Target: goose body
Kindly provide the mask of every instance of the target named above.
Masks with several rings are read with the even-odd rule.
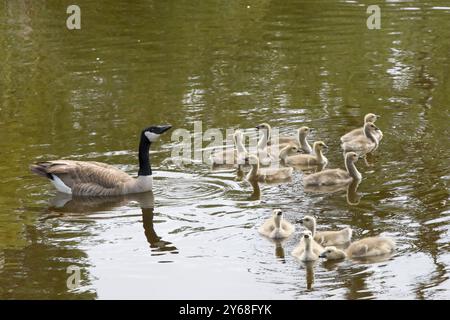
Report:
[[[153,184],[152,174],[149,157],[149,151],[151,143],[157,140],[162,133],[170,129],[172,126],[152,126],[142,131],[140,139],[139,150],[139,170],[138,177],[134,178],[115,167],[101,162],[86,161],[59,160],[40,162],[30,166],[31,171],[50,180],[59,192],[80,196],[114,196],[137,193],[147,192],[152,190]]]
[[[372,257],[390,254],[395,250],[395,242],[391,238],[383,237],[367,237],[352,243],[346,250],[340,250],[333,246],[329,247],[326,247],[320,256],[329,260],[335,260],[349,258],[357,258]]]
[[[326,166],[328,162],[327,158],[322,153],[323,148],[328,148],[323,141],[316,141],[313,146],[314,150],[314,154],[299,154],[288,156],[285,151],[290,150],[285,148],[280,153],[280,157],[284,164],[288,166],[313,166],[322,165]]]
[[[309,175],[304,177],[303,181],[304,187],[313,186],[326,186],[345,185],[350,183],[355,180],[361,180],[362,176],[361,175],[356,168],[354,163],[359,159],[358,155],[354,152],[350,152],[345,155],[345,165],[347,170],[337,169],[328,169],[315,173]]]
[[[293,250],[292,255],[299,259],[299,260],[304,262],[317,260],[324,249],[313,240],[312,234],[309,230],[305,230],[299,245]]]
[[[364,126],[359,128],[358,128],[351,131],[341,137],[341,142],[347,142],[359,137],[364,136]],[[369,122],[374,123],[375,123],[380,116],[372,113],[370,113],[365,115],[364,120],[364,125]],[[378,142],[382,139],[383,135],[382,131],[380,130],[376,132],[375,131],[374,135]]]
[[[244,159],[246,164],[251,164],[251,168],[249,172],[246,177],[247,180],[251,182],[274,182],[285,181],[291,179],[293,171],[292,167],[279,167],[260,168],[259,164],[259,160],[257,156],[253,155],[250,155]]]
[[[342,143],[341,146],[344,151],[344,153],[353,151],[360,154],[364,154],[369,153],[377,149],[379,142],[374,134],[380,130],[372,123],[369,122],[364,125],[364,135],[358,136],[353,139]]]
[[[345,245],[351,241],[352,233],[352,228],[347,227],[338,231],[328,231],[316,232],[316,219],[311,216],[305,216],[300,222],[304,227],[311,231],[314,240],[319,244],[323,246],[328,246]]]
[[[280,209],[274,209],[272,217],[265,221],[264,223],[258,230],[259,233],[267,237],[274,239],[283,239],[288,237],[294,233],[295,228],[292,224],[287,221],[283,219],[282,212]]]

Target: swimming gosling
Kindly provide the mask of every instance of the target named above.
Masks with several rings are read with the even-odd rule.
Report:
[[[274,168],[276,167],[268,168],[260,168],[259,164],[259,160],[257,156],[253,155],[248,155],[244,160],[246,164],[250,164],[251,168],[249,172],[245,178],[250,182],[275,182],[289,180],[291,179],[293,172],[293,167],[284,167]]]
[[[341,137],[341,142],[347,142],[361,136],[364,136],[364,127],[363,125],[363,127],[355,129],[349,132]],[[364,125],[368,122],[375,123],[380,116],[372,113],[369,113],[365,115],[364,120]],[[374,133],[375,138],[379,141],[378,142],[382,139],[383,135],[382,131],[381,130]]]
[[[280,153],[280,158],[286,166],[314,166],[321,165],[326,166],[329,160],[323,155],[322,150],[329,148],[323,141],[317,141],[313,143],[314,155],[308,154],[298,154],[290,156],[287,155],[287,152],[283,152],[287,149],[283,149]]]
[[[302,240],[304,244],[304,250],[295,251],[295,249],[292,253],[292,255],[296,257],[301,261],[305,262],[310,261],[314,261],[318,259],[319,255],[316,250],[315,251],[313,245],[314,241],[312,235],[312,233],[308,230],[304,230],[303,233]]]
[[[375,136],[376,132],[380,131],[380,129],[370,122],[369,122],[364,125],[364,135],[360,136],[348,141],[341,144],[341,147],[344,151],[344,153],[352,151],[361,154],[366,154],[372,152],[378,148],[379,142]]]
[[[323,246],[328,246],[345,245],[351,241],[352,233],[352,229],[349,227],[347,227],[338,231],[328,231],[316,232],[316,226],[317,226],[315,217],[307,216],[303,217],[300,223],[306,228],[311,231],[314,239],[317,243]]]
[[[264,223],[258,230],[259,233],[267,237],[274,239],[282,239],[287,238],[292,235],[295,230],[295,228],[292,224],[287,221],[283,219],[283,212],[279,209],[273,209],[272,217],[265,221]]]
[[[360,173],[356,168],[355,163],[360,157],[354,152],[348,152],[345,156],[345,164],[346,170],[338,169],[328,169],[315,173],[308,175],[303,178],[303,183],[305,187],[328,186],[343,185],[348,184],[355,180],[359,181],[362,179],[362,175]]]
[[[352,243],[346,250],[340,250],[333,246],[325,248],[320,257],[329,260],[336,260],[348,258],[360,258],[378,256],[387,254],[392,253],[395,249],[395,242],[391,238],[379,237],[367,237]]]
[[[295,144],[300,147],[301,150],[306,154],[312,154],[313,150],[307,140],[307,138],[308,134],[312,131],[309,127],[305,126],[303,126],[297,130],[297,137],[293,137],[283,136],[279,137],[279,141],[278,142],[281,148],[285,147],[288,144]]]
[[[243,161],[243,159],[247,153],[247,151],[243,143],[243,134],[241,130],[236,130],[233,135],[234,147],[216,151],[211,155],[211,161],[214,166],[220,165],[234,165]]]

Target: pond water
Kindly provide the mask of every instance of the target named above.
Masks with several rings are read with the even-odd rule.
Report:
[[[381,1],[381,30],[367,29],[367,1],[149,1],[119,2],[111,6],[107,1],[77,0],[82,12],[82,30],[69,31],[66,27],[66,1],[31,2],[19,0],[2,2],[0,10],[0,295],[3,299],[91,299],[122,298],[179,299],[251,298],[258,299],[450,299],[449,115],[450,111],[450,7],[447,1]],[[346,190],[330,194],[313,194],[304,192],[299,171],[289,183],[260,186],[260,197],[232,171],[212,171],[208,165],[195,163],[178,168],[167,161],[176,143],[168,132],[153,147],[154,193],[113,199],[63,199],[46,180],[28,172],[32,162],[62,158],[100,161],[115,165],[133,175],[137,172],[137,146],[140,129],[152,124],[166,124],[192,131],[195,121],[202,121],[202,129],[252,128],[264,121],[286,133],[305,125],[314,129],[310,141],[320,139],[328,143],[329,168],[343,167],[339,136],[361,125],[363,116],[370,111],[382,115],[377,125],[385,134],[378,151],[356,165],[364,177],[355,194],[348,198]],[[398,249],[388,260],[369,263],[354,262],[302,264],[289,254],[299,240],[299,233],[278,245],[258,235],[257,228],[277,207],[284,210],[286,218],[297,226],[305,214],[316,216],[322,230],[352,226],[355,238],[381,234],[396,238]],[[68,266],[80,267],[80,287],[67,288]]]

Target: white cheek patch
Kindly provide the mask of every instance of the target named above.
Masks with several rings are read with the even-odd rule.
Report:
[[[146,137],[147,137],[150,142],[153,142],[158,140],[160,136],[159,134],[154,133],[147,131],[144,133]]]

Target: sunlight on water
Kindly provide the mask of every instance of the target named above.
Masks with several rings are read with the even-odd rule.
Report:
[[[84,16],[82,29],[73,33],[62,27],[66,11],[51,1],[40,7],[25,1],[5,2],[0,8],[0,54],[3,58],[0,67],[0,147],[0,298],[43,298],[264,299],[449,299],[450,232],[449,183],[449,64],[450,9],[445,1],[387,1],[382,8],[382,29],[369,31],[365,26],[366,6],[356,1],[256,1],[248,8],[238,2],[171,3],[138,1],[132,6],[122,2],[107,8],[94,0],[79,1]],[[213,170],[199,160],[177,165],[170,152],[178,143],[167,133],[150,150],[155,183],[153,193],[122,197],[77,199],[58,194],[47,181],[30,173],[28,167],[32,162],[62,158],[106,162],[136,176],[139,131],[150,124],[170,123],[175,128],[194,130],[194,121],[202,121],[203,129],[245,129],[246,138],[256,136],[255,126],[265,121],[291,135],[303,124],[313,129],[308,141],[323,140],[327,145],[328,168],[344,168],[339,136],[361,125],[367,112],[382,114],[376,124],[385,134],[378,150],[355,163],[363,178],[360,184],[327,193],[302,188],[303,172],[296,170],[290,183],[253,185],[237,178],[234,170]],[[352,226],[355,239],[380,234],[397,239],[396,254],[380,260],[302,263],[290,255],[300,239],[299,232],[284,242],[274,242],[260,236],[256,228],[278,207],[299,230],[302,216],[315,215],[322,231]],[[67,268],[71,264],[81,267],[81,285],[75,289],[66,288]],[[209,150],[205,143],[196,150]]]

